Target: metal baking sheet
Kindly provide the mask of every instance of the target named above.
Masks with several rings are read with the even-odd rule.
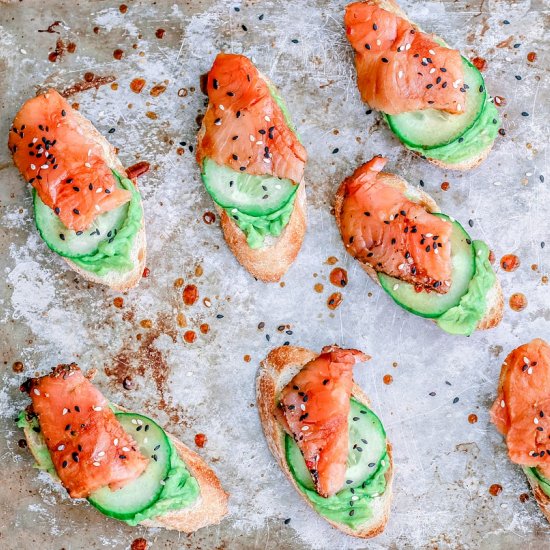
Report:
[[[125,166],[146,159],[152,168],[139,182],[145,203],[149,276],[125,296],[82,281],[40,239],[33,223],[30,194],[12,163],[6,146],[0,147],[0,266],[4,282],[0,291],[0,347],[3,361],[0,394],[0,474],[0,545],[4,548],[126,548],[141,536],[154,548],[540,548],[548,545],[550,529],[532,499],[522,472],[508,461],[503,441],[487,420],[500,366],[508,350],[536,336],[550,338],[549,260],[548,119],[548,4],[540,0],[402,1],[402,5],[421,26],[439,34],[470,57],[485,59],[488,90],[505,99],[500,109],[506,135],[499,138],[487,162],[467,174],[445,172],[410,154],[396,141],[375,113],[367,114],[356,89],[352,55],[344,36],[342,0],[267,1],[127,1],[127,11],[112,1],[72,2],[26,0],[0,5],[0,134],[6,141],[10,122],[23,101],[47,85],[63,90],[101,76],[112,82],[71,95],[71,99],[118,148]],[[14,417],[27,402],[17,387],[29,375],[70,360],[97,371],[96,380],[102,391],[116,402],[154,416],[193,449],[197,432],[209,438],[199,453],[212,464],[231,496],[229,516],[219,525],[189,535],[131,527],[103,517],[86,504],[70,502],[63,490],[33,469],[30,454],[19,446]],[[265,445],[255,405],[254,382],[257,366],[270,348],[288,342],[318,350],[329,343],[362,348],[373,360],[356,368],[356,379],[370,395],[394,445],[396,473],[392,514],[385,533],[369,543],[336,532],[307,508],[282,475]],[[265,285],[252,279],[236,262],[223,241],[218,222],[207,225],[202,216],[213,207],[200,182],[193,152],[198,117],[206,105],[198,83],[219,50],[248,54],[282,90],[310,155],[307,168],[309,228],[301,253],[281,284]],[[470,226],[472,237],[486,239],[497,261],[507,252],[519,255],[521,267],[511,274],[498,269],[506,300],[515,292],[524,292],[529,305],[520,313],[505,306],[505,319],[497,329],[463,338],[448,336],[432,324],[396,308],[344,252],[331,212],[331,199],[340,181],[362,162],[379,153],[389,156],[389,169],[419,185],[420,179],[444,210]],[[339,309],[329,310],[331,255],[350,273]],[[198,286],[200,299],[192,308],[184,305],[177,279]],[[197,340],[189,345],[181,337],[186,330],[196,330]],[[146,81],[138,95],[129,86],[136,77]],[[502,494],[491,496],[489,486],[500,483]],[[126,390],[121,382],[130,375],[134,388]],[[24,372],[14,372],[13,363],[22,362]],[[382,381],[388,373],[394,378],[389,386]],[[291,336],[277,329],[289,324]],[[205,322],[210,328],[206,335],[199,330]],[[121,309],[113,301],[122,296]]]

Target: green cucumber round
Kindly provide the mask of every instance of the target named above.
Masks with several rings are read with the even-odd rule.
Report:
[[[170,469],[171,455],[171,447],[166,434],[160,426],[147,417],[132,413],[117,413],[116,417],[126,432],[134,438],[139,447],[140,452],[150,460],[145,471],[136,479],[116,491],[111,491],[108,487],[104,487],[94,492],[88,497],[88,501],[105,515],[121,520],[132,519],[136,514],[145,510],[155,503],[159,498],[163,489],[163,483]]]
[[[82,232],[76,232],[67,228],[51,208],[44,204],[33,188],[34,213],[36,226],[42,238],[51,250],[64,257],[71,258],[78,258],[92,254],[96,252],[100,243],[113,237],[123,225],[128,213],[129,203],[124,204],[117,208],[103,213],[96,217],[91,227]]]
[[[457,85],[463,88],[466,83],[466,106],[463,114],[452,114],[438,109],[428,109],[408,112],[395,115],[384,115],[390,128],[405,145],[426,150],[443,146],[458,139],[473,126],[480,116],[486,101],[487,94],[483,77],[477,68],[470,63],[466,58],[462,58],[464,70],[464,82]],[[447,83],[452,86],[452,82]]]
[[[203,163],[201,175],[205,186],[214,201],[220,206],[230,211],[234,208],[243,213],[257,217],[271,214],[279,210],[290,201],[299,187],[290,180],[268,175],[254,175],[243,172],[237,172],[226,166],[219,165],[211,159],[206,158]]]
[[[425,291],[417,292],[414,285],[379,272],[378,278],[382,287],[392,298],[396,303],[408,311],[417,315],[428,318],[437,318],[451,308],[459,304],[461,298],[468,290],[469,283],[475,273],[475,255],[470,236],[458,222],[443,214],[438,213],[434,215],[452,222],[452,231],[450,239],[452,268],[451,281],[451,286],[446,294]]]
[[[367,407],[352,398],[351,402],[348,427],[349,431],[349,448],[345,484],[342,489],[359,487],[377,473],[381,460],[386,456],[386,433],[379,418]],[[306,489],[316,490],[310,473],[306,465],[303,455],[295,441],[287,434],[285,440],[285,448],[287,463],[295,479]]]

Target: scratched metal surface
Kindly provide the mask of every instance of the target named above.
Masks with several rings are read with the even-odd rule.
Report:
[[[267,449],[255,410],[254,381],[257,365],[271,347],[288,341],[315,349],[333,342],[366,350],[374,359],[356,369],[356,378],[371,397],[393,443],[396,463],[395,496],[388,528],[368,548],[512,548],[545,546],[550,532],[532,497],[523,504],[518,497],[529,490],[520,469],[508,462],[503,442],[487,420],[501,363],[510,349],[536,336],[550,338],[549,288],[541,279],[549,272],[549,245],[548,102],[548,4],[538,0],[404,1],[413,19],[470,55],[487,59],[486,79],[491,92],[507,99],[501,110],[506,133],[482,167],[466,174],[447,173],[405,152],[375,114],[367,115],[356,90],[351,55],[342,27],[344,0],[127,2],[129,11],[122,15],[116,2],[37,2],[25,0],[0,7],[0,136],[7,136],[11,119],[23,101],[44,85],[64,89],[82,80],[85,72],[116,77],[117,91],[108,85],[73,95],[82,113],[112,140],[126,166],[147,159],[153,169],[139,181],[146,209],[150,276],[125,296],[122,310],[112,305],[117,293],[83,283],[41,242],[33,225],[30,197],[4,146],[0,148],[0,265],[3,281],[0,292],[0,348],[3,360],[0,393],[1,460],[0,545],[4,548],[126,548],[140,535],[154,548],[363,548],[368,544],[337,533],[306,507],[283,477]],[[13,419],[26,402],[17,389],[26,376],[75,359],[84,368],[97,368],[97,384],[112,400],[156,417],[193,449],[195,433],[205,433],[209,440],[200,454],[212,464],[231,496],[229,515],[221,524],[188,536],[158,530],[134,529],[103,517],[86,504],[71,502],[60,488],[32,469],[30,454],[19,446]],[[197,78],[208,69],[218,50],[244,52],[282,88],[311,158],[307,167],[309,228],[302,251],[280,286],[257,283],[239,267],[223,242],[218,224],[206,225],[201,218],[212,205],[201,185],[190,145],[195,144],[196,116],[205,109]],[[443,210],[463,221],[473,220],[472,237],[486,239],[497,258],[512,251],[522,260],[517,272],[499,273],[506,299],[517,290],[526,294],[529,306],[519,314],[505,307],[505,319],[497,329],[467,338],[451,338],[433,325],[396,308],[344,253],[331,213],[331,198],[341,179],[377,152],[390,157],[389,168],[416,184],[422,179]],[[350,273],[342,305],[332,313],[325,303],[330,292],[328,256],[335,256]],[[201,300],[187,309],[174,282],[179,277],[198,286]],[[78,47],[52,63],[47,58],[59,38]],[[136,76],[147,80],[142,94],[134,94],[128,86]],[[136,388],[124,391],[120,381],[130,372]],[[182,332],[197,330],[197,342],[185,345]],[[502,494],[493,498],[487,490],[492,483],[502,484]],[[149,92],[156,84],[166,84],[166,92],[154,98]],[[59,34],[39,32],[60,19]],[[292,336],[277,332],[278,325],[292,324]],[[177,313],[186,315],[188,328],[177,326]],[[14,361],[23,361],[24,373],[12,372]],[[212,327],[206,336],[197,329],[202,322]],[[112,58],[117,47],[125,51],[122,61]],[[473,412],[480,420],[472,426],[466,418]],[[383,375],[392,374],[393,384],[383,385]],[[159,27],[167,31],[161,40],[154,35]],[[531,50],[538,54],[534,63],[526,60]],[[314,283],[325,285],[322,293],[314,292]],[[440,189],[443,180],[451,183],[448,192]],[[142,328],[141,320],[151,320],[151,329]],[[205,308],[202,298],[209,297],[213,306]]]

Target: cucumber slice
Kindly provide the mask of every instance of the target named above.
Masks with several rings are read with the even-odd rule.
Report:
[[[116,417],[127,433],[131,434],[139,446],[140,452],[150,460],[144,472],[138,478],[116,491],[111,491],[108,487],[104,487],[94,492],[88,497],[88,501],[105,515],[122,520],[132,519],[136,514],[148,508],[158,500],[163,489],[163,483],[170,469],[171,449],[167,436],[163,429],[147,417],[132,413],[117,413]]]
[[[79,258],[93,253],[97,251],[99,243],[113,237],[119,231],[127,217],[129,206],[129,202],[117,208],[106,212],[96,217],[92,226],[80,234],[66,227],[52,209],[45,205],[33,188],[33,196],[35,220],[36,226],[42,238],[51,250],[64,257],[71,258]]]
[[[349,447],[345,485],[342,489],[356,488],[368,481],[377,473],[380,462],[386,455],[386,433],[379,418],[368,408],[352,398],[349,416]],[[286,460],[294,477],[305,489],[316,490],[310,473],[305,463],[303,455],[295,441],[287,434],[285,440]]]
[[[235,171],[228,167],[220,165],[211,159],[206,158],[203,163],[201,175],[205,186],[214,201],[221,207],[229,210],[235,208],[244,213],[253,216],[263,216],[271,214],[282,208],[294,195],[299,187],[290,180],[278,178],[274,176],[265,175],[259,176]]]
[[[463,57],[464,75],[464,83],[459,84],[462,88],[466,83],[466,106],[463,114],[452,114],[436,109],[430,109],[408,112],[395,115],[385,115],[390,128],[404,144],[417,148],[427,150],[445,145],[460,138],[474,124],[481,114],[485,103],[487,94],[483,78],[479,70]]]
[[[461,298],[468,290],[469,283],[475,273],[475,255],[470,236],[458,222],[443,214],[438,213],[434,215],[452,222],[452,232],[450,237],[452,270],[451,287],[445,295],[434,292],[416,292],[414,285],[378,272],[378,278],[383,288],[392,298],[396,303],[408,311],[417,315],[428,318],[437,318],[451,308],[459,304]]]

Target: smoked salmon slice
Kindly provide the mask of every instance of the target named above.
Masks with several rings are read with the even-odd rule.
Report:
[[[423,206],[408,199],[402,190],[386,183],[379,174],[387,162],[386,158],[378,156],[358,168],[344,183],[344,193],[340,223],[342,238],[347,249],[356,259],[371,266],[377,271],[413,284],[421,290],[426,289],[443,294],[448,292],[451,282],[451,251],[450,238],[453,224],[428,212]]]
[[[221,53],[217,56],[208,75],[206,89],[209,99],[209,106],[203,120],[205,131],[199,136],[197,150],[197,160],[200,166],[207,156],[219,164],[228,166],[234,170],[256,175],[269,174],[299,184],[302,180],[307,155],[305,149],[287,123],[283,112],[272,95],[268,84],[249,59],[242,55]]]
[[[518,347],[509,354],[502,365],[497,397],[491,409],[491,419],[499,431],[505,436],[510,459],[515,463],[537,468],[545,478],[550,479],[550,347],[546,341],[537,338],[528,343]]]
[[[345,19],[346,35],[354,50],[359,89],[363,100],[371,107],[390,115],[426,109],[436,109],[454,113],[463,113],[465,109],[465,97],[463,61],[459,52],[441,45],[431,36],[422,32],[406,19],[379,7],[373,1],[350,3],[346,8]]]
[[[115,179],[105,159],[109,154],[94,137],[95,130],[90,123],[81,117],[57,91],[51,89],[25,102],[15,118],[9,136],[9,146],[15,164],[23,176],[36,190],[41,200],[55,212],[66,227],[75,231],[83,231],[92,225],[95,218],[102,213],[117,208],[131,199],[131,192],[117,187]]]
[[[360,351],[340,349],[337,345],[323,348],[321,355],[303,367],[281,392],[279,407],[280,420],[288,433],[294,438],[304,457],[306,465],[311,474],[318,494],[324,497],[328,497],[338,492],[344,486],[348,452],[348,418],[353,380],[353,364],[370,359]]]
[[[72,498],[85,498],[98,489],[109,486],[113,491],[142,475],[149,461],[141,454],[135,441],[124,430],[104,397],[81,372],[76,364],[58,366],[48,375],[27,380],[22,388],[32,399],[31,414],[37,415],[43,436],[59,479]]]

